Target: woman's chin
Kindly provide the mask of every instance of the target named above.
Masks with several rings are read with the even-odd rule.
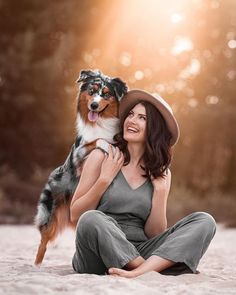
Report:
[[[136,139],[135,137],[131,135],[126,135],[128,136],[124,136],[124,139],[129,142],[133,141],[137,141],[137,137]]]
[[[126,141],[132,143],[130,142],[137,143],[143,142],[143,139],[139,137],[131,135],[126,135],[128,136],[124,136],[124,138]]]

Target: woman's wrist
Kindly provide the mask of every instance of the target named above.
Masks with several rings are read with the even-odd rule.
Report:
[[[104,176],[102,176],[100,175],[98,180],[101,185],[104,186],[109,186],[110,182],[110,179],[108,177]]]
[[[161,189],[158,185],[157,187],[153,186],[154,190],[153,191],[153,196],[156,198],[164,198],[166,195],[166,189],[162,188]]]

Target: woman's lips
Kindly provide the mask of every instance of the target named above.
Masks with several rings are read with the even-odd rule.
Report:
[[[128,126],[127,129],[128,132],[137,133],[139,130],[136,128]]]

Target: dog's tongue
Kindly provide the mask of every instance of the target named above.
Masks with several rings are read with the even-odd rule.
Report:
[[[89,111],[88,116],[89,121],[94,122],[96,122],[99,116],[98,113],[99,112]]]

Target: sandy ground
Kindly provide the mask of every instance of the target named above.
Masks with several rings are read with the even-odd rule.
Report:
[[[56,244],[50,246],[46,254],[46,256],[41,268],[35,268],[33,264],[39,240],[39,232],[32,226],[12,226],[2,225],[0,231],[0,294],[72,294],[100,294],[104,295],[127,294],[143,295],[160,294],[236,294],[236,229],[225,229],[222,224],[217,226],[217,232],[208,250],[199,265],[198,269],[201,273],[197,275],[189,274],[177,276],[164,276],[154,272],[150,272],[134,279],[128,279],[106,275],[102,276],[85,274],[75,274],[71,266],[71,259],[74,252],[74,233],[71,231],[67,231],[57,240]]]

